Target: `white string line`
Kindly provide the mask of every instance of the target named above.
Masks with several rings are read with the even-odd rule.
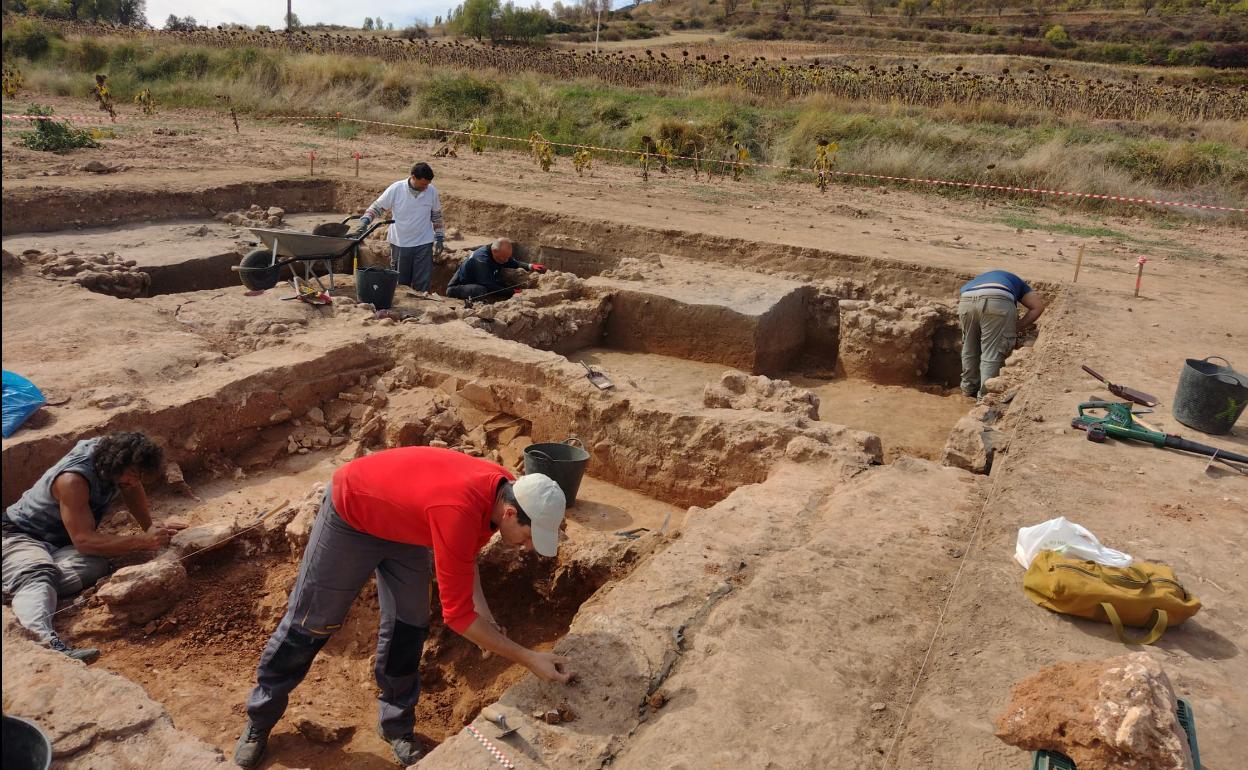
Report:
[[[998,466],[997,475],[986,497],[972,532],[966,542],[960,565],[948,592],[935,626],[921,665],[909,695],[895,734],[885,755],[881,767],[886,767],[906,727],[906,722],[919,686],[925,673],[949,607],[966,565],[970,561],[971,551],[990,504],[1005,473],[1004,466]],[[1019,403],[1017,412],[1018,416],[1005,446],[1012,447],[1019,427],[1022,423],[1023,404]]]

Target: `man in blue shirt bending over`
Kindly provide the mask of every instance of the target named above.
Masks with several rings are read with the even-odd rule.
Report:
[[[546,273],[546,266],[534,263],[524,263],[514,259],[512,241],[501,237],[488,245],[477,248],[460,266],[448,285],[447,296],[454,298],[473,300],[481,299],[490,303],[510,299],[516,290],[504,283],[501,274],[502,269],[524,269],[531,272]]]
[[[1007,271],[993,270],[980,275],[961,287],[958,313],[962,334],[962,366],[961,389],[968,397],[984,396],[984,382],[998,375],[1004,361],[1014,349],[1018,332],[1024,331],[1034,323],[1047,306],[1044,300],[1019,277]],[[1017,304],[1022,304],[1027,311],[1020,321],[1017,315]]]

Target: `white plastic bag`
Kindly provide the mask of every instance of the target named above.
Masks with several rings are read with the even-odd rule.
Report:
[[[1041,550],[1054,550],[1070,558],[1089,560],[1111,567],[1127,567],[1133,562],[1130,555],[1102,545],[1096,536],[1085,528],[1062,517],[1058,517],[1035,526],[1019,528],[1015,557],[1025,570]]]

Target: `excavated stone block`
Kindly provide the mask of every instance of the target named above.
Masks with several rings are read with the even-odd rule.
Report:
[[[286,528],[286,536],[293,550],[300,551],[307,544],[311,530],[325,493],[325,484],[318,482],[311,487],[308,492],[297,505],[297,512]]]
[[[933,339],[940,317],[934,307],[901,307],[880,303],[860,305],[843,300],[840,304],[841,313],[839,362],[847,376],[887,384],[911,384],[922,380],[930,364]]]
[[[458,395],[469,403],[486,412],[498,412],[500,408],[498,400],[489,384],[478,380],[474,380],[467,383],[459,390]]]
[[[645,283],[604,277],[591,278],[586,284],[611,292],[612,308],[604,329],[607,346],[723,364],[756,374],[784,371],[806,343],[808,288],[796,282],[730,270],[708,271],[685,260],[666,259],[663,268],[652,271]]]
[[[1000,437],[999,432],[986,425],[984,421],[989,411],[988,405],[978,405],[956,423],[950,433],[940,459],[941,464],[964,469],[976,473],[986,473],[990,468],[995,446]]]
[[[152,561],[120,569],[99,589],[97,596],[114,613],[137,625],[143,625],[158,617],[179,601],[187,583],[187,573],[181,563],[166,556]]]
[[[170,542],[170,546],[179,558],[198,552],[213,550],[224,545],[226,540],[239,532],[242,528],[237,521],[232,520],[204,525],[186,529],[174,535]]]
[[[1013,687],[1011,702],[996,721],[996,735],[1006,743],[1027,750],[1056,750],[1071,758],[1081,770],[1192,770],[1193,762],[1186,734],[1176,717],[1177,701],[1171,683],[1160,664],[1147,653],[1139,652],[1104,660],[1060,663],[1037,672]]]

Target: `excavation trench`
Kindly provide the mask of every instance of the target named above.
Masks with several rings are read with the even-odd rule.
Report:
[[[591,453],[588,476],[568,517],[566,541],[555,561],[488,546],[482,560],[483,583],[499,621],[519,643],[558,650],[577,623],[600,623],[620,606],[637,615],[637,650],[615,639],[597,652],[629,664],[604,697],[612,734],[630,729],[617,723],[672,677],[691,676],[663,640],[712,624],[715,602],[753,580],[755,559],[789,569],[782,554],[855,507],[828,503],[848,479],[866,479],[863,501],[876,506],[894,478],[933,490],[905,503],[944,500],[957,516],[928,511],[934,542],[951,550],[971,509],[969,474],[906,457],[937,459],[951,428],[972,405],[956,395],[959,339],[947,292],[959,277],[803,252],[784,256],[798,272],[772,273],[773,257],[745,251],[736,268],[710,267],[722,243],[671,235],[672,255],[629,251],[652,234],[619,228],[608,241],[568,220],[580,240],[552,238],[548,218],[486,206],[468,217],[480,232],[515,231],[522,259],[547,262],[550,275],[511,274],[523,292],[495,306],[400,294],[388,315],[355,303],[352,278],[338,282],[329,308],[284,301],[288,285],[247,297],[228,268],[245,248],[234,229],[199,220],[6,238],[5,249],[137,253],[154,269],[149,297],[123,301],[24,270],[5,274],[5,364],[52,386],[57,398],[3,448],[4,503],[11,502],[79,439],[113,430],[140,429],[162,441],[171,465],[155,506],[196,526],[245,527],[269,509],[280,513],[218,548],[188,560],[189,585],[165,611],[135,624],[96,597],[64,614],[69,637],[104,648],[102,665],[139,683],[168,709],[178,727],[226,751],[235,740],[261,646],[281,618],[322,485],[341,464],[369,452],[405,445],[445,446],[523,471],[523,449],[531,443],[578,437]],[[375,767],[386,750],[373,733],[372,660],[377,619],[377,590],[370,584],[311,670],[272,746],[280,767]],[[494,700],[558,707],[528,690],[514,694],[526,671],[480,651],[442,626],[435,591],[432,635],[425,647],[417,731],[429,747],[453,735]],[[361,194],[347,185],[289,187],[290,224],[306,230]],[[488,236],[466,235],[435,265],[435,289],[442,291],[456,264]],[[802,490],[775,517],[785,536],[775,541],[755,518],[786,486]],[[220,194],[231,207],[273,203],[273,190],[251,187]],[[600,391],[586,379],[585,364],[611,377],[616,387]],[[328,745],[306,739],[316,726],[345,733]],[[385,243],[369,242],[364,262],[385,262]],[[155,261],[195,237],[207,246]],[[947,559],[923,579],[944,579],[955,565]],[[681,541],[686,518],[700,522],[693,542]],[[22,208],[28,232],[43,228],[33,209]],[[685,594],[669,584],[692,564]],[[121,532],[126,519],[116,514],[104,526]],[[299,719],[316,724],[300,736]],[[675,542],[683,555],[664,557]]]

